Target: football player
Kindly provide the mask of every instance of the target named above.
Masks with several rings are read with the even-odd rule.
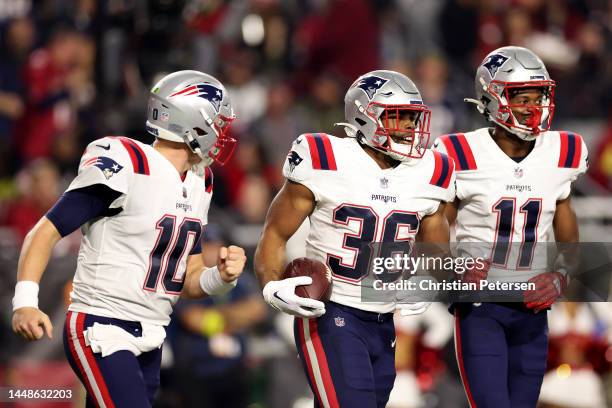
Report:
[[[54,246],[60,239],[80,227],[83,234],[63,336],[66,355],[73,369],[87,389],[87,406],[110,407],[150,407],[159,382],[161,348],[173,306],[180,296],[199,297],[225,293],[234,287],[245,263],[244,250],[234,246],[220,248],[217,266],[207,267],[202,263],[200,238],[205,224],[212,194],[213,180],[209,165],[215,161],[223,164],[232,153],[236,141],[226,134],[234,116],[229,96],[224,86],[212,76],[196,71],[179,71],[163,77],[151,90],[148,109],[147,131],[156,137],[152,146],[124,137],[105,137],[89,144],[80,162],[78,174],[60,199],[29,233],[22,248],[13,303],[13,330],[28,340],[37,340],[46,335],[52,338],[52,326],[48,316],[38,308],[38,285]]]
[[[430,109],[425,105],[415,84],[407,77],[397,72],[378,70],[362,75],[352,84],[345,95],[345,130],[348,136],[343,138],[321,133],[303,134],[294,141],[282,171],[287,180],[270,207],[255,257],[255,266],[265,300],[276,309],[295,316],[294,327],[295,342],[317,404],[321,407],[385,407],[395,378],[394,354],[395,334],[392,314],[399,305],[393,298],[371,303],[361,297],[373,257],[381,255],[369,244],[418,241],[447,244],[449,237],[448,223],[444,216],[445,203],[454,198],[454,170],[452,160],[444,154],[426,149],[429,137]],[[284,252],[287,241],[307,217],[311,223],[306,244],[307,257],[326,263],[332,273],[333,287],[330,302],[324,302],[295,296],[295,286],[313,283],[310,277],[282,278],[285,263]],[[403,315],[422,313],[429,304],[425,302],[399,303]]]
[[[539,57],[526,48],[512,46],[500,48],[490,53],[477,69],[475,83],[477,100],[469,99],[493,126],[469,132],[440,136],[433,148],[444,152],[454,159],[457,172],[457,199],[445,209],[449,222],[456,224],[456,238],[459,243],[476,243],[489,250],[488,268],[471,271],[468,281],[492,280],[510,282],[527,282],[536,288],[524,292],[523,302],[519,302],[459,303],[454,306],[456,354],[465,390],[472,407],[536,407],[547,359],[547,310],[561,294],[567,280],[567,263],[558,258],[553,267],[548,266],[541,246],[535,244],[550,241],[551,232],[557,242],[574,243],[578,241],[578,227],[575,214],[570,204],[571,183],[587,169],[587,149],[580,135],[569,131],[550,131],[550,125],[553,117],[555,84]]]

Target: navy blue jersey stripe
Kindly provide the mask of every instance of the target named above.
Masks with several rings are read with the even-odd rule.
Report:
[[[435,183],[438,187],[443,187],[445,181],[448,176],[450,165],[449,167],[448,156],[444,155],[440,155],[442,162],[442,168],[441,173],[438,179]]]
[[[138,167],[136,172],[139,174],[145,174],[144,165],[144,159],[140,150],[130,142],[129,146],[136,157],[138,162]]]
[[[568,145],[568,149],[567,154],[565,160],[564,167],[569,168],[571,168],[573,163],[576,150],[576,144],[577,140],[576,136],[572,133],[568,132],[567,135]]]
[[[468,169],[469,169],[468,162],[462,147],[456,135],[452,134],[453,135],[449,135],[449,139],[452,143],[454,147],[457,154],[457,158],[458,158],[461,170]]]
[[[330,169],[326,151],[325,148],[321,135],[317,133],[318,134],[314,134],[314,138],[319,155],[321,164],[321,169],[325,170],[329,170]]]

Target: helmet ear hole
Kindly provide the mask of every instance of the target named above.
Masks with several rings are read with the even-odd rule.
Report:
[[[203,136],[208,134],[208,133],[199,127],[196,127],[192,129],[197,133],[198,136]]]

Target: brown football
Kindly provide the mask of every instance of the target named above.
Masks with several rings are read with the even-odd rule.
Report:
[[[322,262],[303,257],[294,260],[287,265],[284,272],[283,279],[301,276],[310,276],[313,284],[297,286],[295,290],[295,294],[301,297],[309,298],[322,301],[327,301],[330,299],[332,288],[331,273],[328,267]]]

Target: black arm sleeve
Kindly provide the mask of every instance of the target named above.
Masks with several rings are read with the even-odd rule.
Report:
[[[46,216],[54,225],[62,237],[66,236],[87,222],[95,218],[103,216],[110,216],[119,213],[122,209],[109,209],[110,204],[122,194],[105,185],[99,184],[95,184],[83,188],[69,191],[63,194],[51,209],[47,212]]]

